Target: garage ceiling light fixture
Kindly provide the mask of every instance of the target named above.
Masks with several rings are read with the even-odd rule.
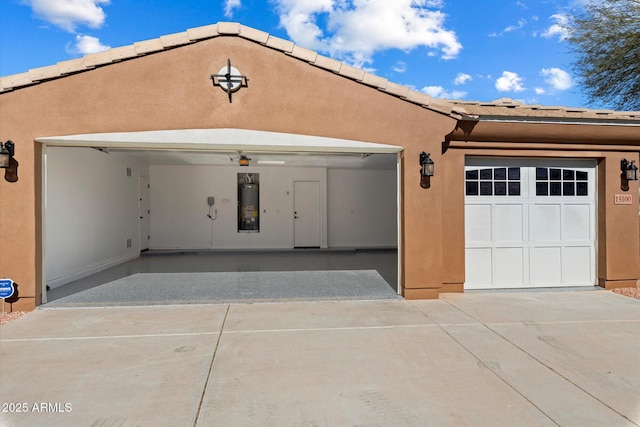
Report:
[[[421,168],[420,177],[421,175],[420,186],[423,188],[430,188],[430,179],[434,174],[434,161],[430,158],[430,154],[423,151],[420,155],[420,164]]]

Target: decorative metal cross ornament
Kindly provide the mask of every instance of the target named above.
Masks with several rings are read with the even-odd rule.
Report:
[[[222,67],[217,74],[211,74],[211,78],[214,86],[220,86],[228,95],[230,103],[232,102],[232,93],[236,92],[242,87],[248,87],[248,78],[240,73],[239,70],[231,65],[230,59],[227,59],[227,67]]]

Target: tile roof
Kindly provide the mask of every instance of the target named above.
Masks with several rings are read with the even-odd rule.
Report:
[[[636,120],[640,121],[640,111],[624,111],[600,110],[578,107],[553,106],[526,104],[510,98],[503,98],[489,102],[467,101],[448,101],[456,105],[465,109],[467,117],[482,119],[493,118],[507,118],[515,120],[519,120],[528,119],[534,121],[537,119],[553,119],[569,121],[577,121],[584,120],[588,121],[609,120]]]
[[[265,32],[233,22],[220,22],[216,24],[188,29],[184,32],[166,35],[153,39],[137,42],[132,45],[113,48],[103,52],[85,55],[84,57],[61,62],[54,65],[33,69],[24,73],[0,77],[0,93],[85,71],[129,59],[220,36],[238,36],[261,44],[319,67],[431,110],[458,118],[467,117],[483,119],[489,117],[508,117],[514,119],[535,118],[629,120],[640,120],[640,112],[619,112],[607,110],[594,110],[583,108],[555,107],[536,105],[529,105],[507,98],[491,102],[451,101],[435,98],[362,70],[296,45],[290,41],[275,37]]]

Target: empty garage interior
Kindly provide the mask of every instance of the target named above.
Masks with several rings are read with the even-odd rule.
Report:
[[[43,275],[51,296],[64,295],[127,275],[145,272],[320,270],[376,270],[393,289],[398,290],[398,153],[382,153],[313,151],[250,151],[241,149],[193,150],[185,149],[111,148],[83,146],[45,146],[43,150]],[[241,155],[247,157],[249,166],[240,166]]]

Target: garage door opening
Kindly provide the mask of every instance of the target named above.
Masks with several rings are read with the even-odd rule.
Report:
[[[588,286],[596,286],[596,162],[587,160],[476,158],[467,158],[465,169],[465,202],[466,276],[465,289],[489,289]]]
[[[51,298],[60,298],[85,288],[121,279],[123,275],[160,273],[272,271],[375,271],[397,294],[398,284],[398,153],[401,147],[283,134],[273,143],[274,133],[228,130],[211,131],[159,134],[155,132],[77,136],[39,139],[43,144],[43,198],[44,274]],[[240,157],[248,158],[248,166],[240,166]],[[229,142],[231,136],[245,144]]]

